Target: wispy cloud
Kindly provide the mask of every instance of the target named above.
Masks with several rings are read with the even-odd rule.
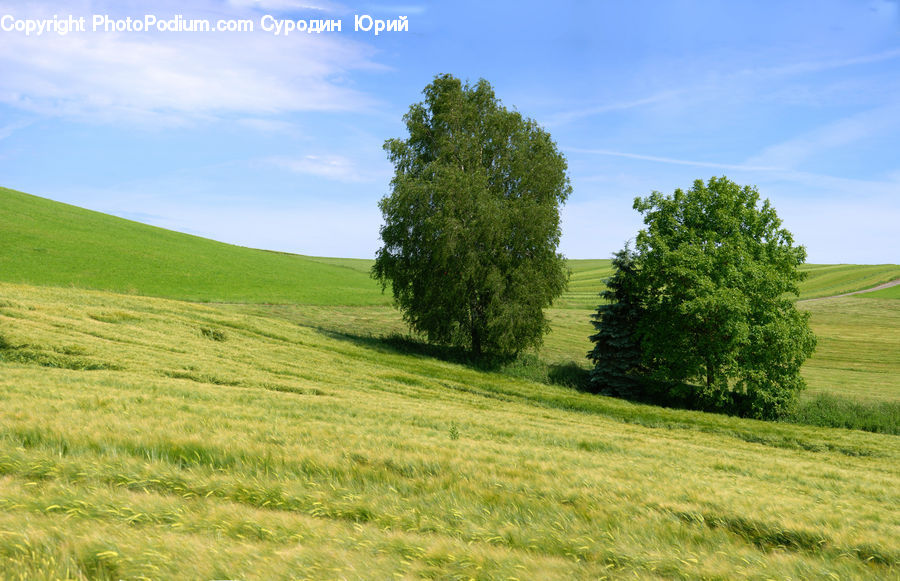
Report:
[[[715,64],[726,72],[715,74],[716,67],[707,67],[705,76],[692,78],[690,72],[678,73],[685,78],[683,85],[658,91],[643,97],[605,102],[574,108],[549,115],[546,119],[547,127],[556,127],[604,114],[656,106],[666,106],[673,112],[682,112],[686,109],[702,107],[709,102],[720,108],[724,102],[735,106],[748,101],[770,100],[773,95],[773,84],[776,79],[781,83],[793,78],[811,74],[896,60],[900,60],[900,49],[890,49],[885,51],[842,58],[807,60],[728,70],[722,61]],[[816,84],[815,92],[822,92],[826,88]],[[801,87],[791,86],[791,92],[803,91]],[[814,93],[806,96],[807,100],[817,98]],[[791,100],[796,100],[798,95],[788,94]],[[873,90],[874,86],[866,85],[865,90]],[[662,79],[672,78],[663,74]]]
[[[316,176],[331,180],[350,183],[361,182],[373,182],[386,178],[390,175],[380,171],[361,168],[359,163],[345,156],[326,154],[316,154],[297,157],[274,157],[267,160],[268,164],[296,173]]]
[[[789,170],[774,173],[766,177],[773,191],[781,191],[788,197],[808,203],[811,198],[818,202],[825,198],[837,200],[851,201],[862,210],[877,212],[890,207],[895,211],[900,211],[900,176],[889,176],[884,179],[856,179],[811,172]],[[864,200],[878,200],[878,202],[869,204]]]
[[[884,241],[895,239],[896,224],[900,221],[900,172],[879,180],[859,180],[798,171],[769,171],[765,172],[740,174],[738,182],[756,185],[763,197],[771,200],[784,224],[793,234],[798,243],[807,247],[810,262],[819,263],[839,262],[856,263],[897,263],[898,257]],[[575,197],[562,208],[562,251],[571,258],[605,258],[618,249],[642,227],[640,215],[631,208],[634,196],[644,196],[654,189],[669,193],[676,187],[689,187],[690,181],[673,182],[670,172],[641,172],[600,176],[597,180],[577,179]],[[598,217],[602,219],[605,227],[597,229]]]
[[[550,115],[545,123],[549,127],[564,125],[585,118],[612,112],[637,108],[662,102],[676,97],[685,91],[677,90],[668,90],[647,97],[630,100],[624,100],[569,110]]]
[[[900,219],[900,180],[858,180],[801,172],[789,172],[774,175],[772,182],[761,182],[757,184],[764,195],[772,200],[780,217],[799,243],[807,247],[810,263],[846,262],[867,264],[897,262],[897,251],[891,251],[890,241],[896,239],[896,225]]]
[[[900,59],[900,49],[894,49],[881,52],[837,59],[826,59],[798,62],[775,66],[745,69],[735,74],[741,76],[746,75],[766,77],[776,76],[788,76],[819,72],[892,60]]]
[[[900,125],[900,104],[893,104],[866,111],[834,121],[785,141],[768,147],[745,162],[749,165],[772,165],[784,168],[795,168],[803,162],[825,151],[840,148],[868,138],[896,130]]]
[[[255,131],[263,133],[279,133],[296,135],[300,129],[294,123],[277,119],[257,118],[251,117],[238,119],[236,123],[242,127]]]
[[[377,4],[369,7],[369,8],[373,14],[395,14],[399,16],[408,15],[420,15],[427,12],[427,6],[422,4]]]
[[[781,169],[775,166],[746,164],[735,164],[688,160],[657,156],[614,151],[610,150],[598,149],[569,148],[564,150],[568,152],[587,154],[619,157],[661,163],[690,166],[743,171],[776,171]]]
[[[7,138],[17,131],[31,125],[32,121],[21,121],[2,126],[0,126],[0,141]]]

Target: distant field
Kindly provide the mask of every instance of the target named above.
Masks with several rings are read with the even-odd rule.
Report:
[[[801,283],[800,299],[805,299],[837,295],[873,287],[886,282],[900,279],[900,265],[828,265],[806,264],[800,269],[808,273],[807,279]],[[569,291],[558,302],[558,306],[566,308],[595,308],[599,301],[598,293],[605,288],[604,280],[612,274],[611,260],[571,260],[572,277],[570,281]],[[878,291],[873,296],[891,297],[896,298],[900,297],[900,288],[895,288]]]
[[[811,313],[812,327],[818,338],[817,351],[803,367],[803,374],[809,383],[809,395],[825,392],[839,394],[865,400],[884,400],[900,402],[900,301],[893,299],[867,299],[868,293],[849,297],[801,303],[800,308]]]
[[[900,452],[895,436],[771,423],[637,405],[452,364],[364,334],[351,317],[385,317],[386,307],[316,307],[345,316],[346,333],[299,326],[290,316],[308,316],[302,306],[206,305],[67,288],[1,284],[0,296],[0,577],[31,579],[195,578],[202,579],[344,578],[543,579],[664,578],[889,579],[900,570]]]
[[[866,294],[838,299],[801,303],[800,308],[812,312],[811,324],[819,340],[816,353],[804,366],[802,371],[810,388],[800,396],[807,399],[823,393],[867,401],[900,402],[900,300],[869,300]],[[274,316],[303,325],[328,331],[369,336],[404,335],[409,331],[395,308],[387,306],[354,307],[302,306],[236,305],[229,310],[263,316]],[[592,346],[588,338],[594,331],[589,319],[593,310],[569,308],[554,308],[546,311],[551,323],[551,332],[545,336],[544,345],[539,353],[540,358],[552,364],[574,363],[588,368],[589,363],[585,356]]]
[[[595,309],[599,302],[599,294],[605,287],[605,281],[612,273],[611,259],[597,259],[595,260],[570,260],[569,265],[572,272],[567,292],[559,299],[553,305],[559,308]]]
[[[800,298],[803,299],[837,295],[873,287],[893,280],[900,279],[900,266],[896,265],[818,265],[808,264],[800,268],[809,273],[807,280],[802,284]]]

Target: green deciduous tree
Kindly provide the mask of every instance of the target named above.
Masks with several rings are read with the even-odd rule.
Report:
[[[796,245],[767,199],[760,205],[758,190],[749,186],[742,187],[725,178],[712,178],[705,184],[698,179],[689,191],[676,190],[672,197],[657,192],[635,200],[634,208],[643,214],[645,227],[637,236],[634,258],[627,270],[617,267],[616,276],[626,279],[632,303],[637,304],[640,316],[633,322],[623,319],[612,306],[601,307],[599,336],[604,332],[604,313],[609,325],[631,326],[631,335],[641,351],[641,379],[679,391],[687,384],[695,386],[694,397],[701,406],[754,417],[773,418],[785,413],[796,400],[796,395],[804,386],[799,367],[813,353],[816,341],[808,323],[808,314],[797,311],[794,302],[804,275],[798,268],[806,258],[805,248]],[[617,373],[605,360],[596,364]]]
[[[385,223],[381,229],[382,247],[378,250],[372,272],[385,288],[390,283],[395,301],[412,329],[424,333],[430,341],[466,347],[479,357],[482,353],[514,353],[540,343],[548,325],[542,311],[564,290],[569,274],[563,257],[557,251],[560,235],[559,208],[571,192],[566,162],[549,135],[533,121],[501,106],[488,82],[482,80],[471,86],[449,75],[441,75],[424,89],[425,101],[412,105],[404,118],[409,135],[407,139],[389,139],[384,146],[395,168],[391,193],[379,202]]]

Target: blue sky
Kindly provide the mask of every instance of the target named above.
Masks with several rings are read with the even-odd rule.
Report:
[[[572,258],[605,258],[634,236],[642,221],[631,208],[633,197],[689,187],[694,179],[721,175],[760,188],[814,262],[900,263],[900,5],[897,0],[782,2],[507,2],[343,3],[312,0],[248,0],[181,2],[0,2],[0,15],[19,20],[85,15],[88,31],[36,36],[0,31],[0,185],[148,223],[242,245],[315,255],[371,257],[378,246],[378,200],[388,192],[392,169],[381,147],[385,139],[405,136],[402,116],[436,74],[449,73],[466,80],[488,79],[503,102],[546,127],[568,159],[574,191],[563,211],[562,251]],[[256,22],[254,33],[91,32],[94,14],[124,17],[246,18]],[[342,19],[341,33],[274,35],[259,29],[266,13],[281,19]],[[381,19],[408,16],[409,32],[354,32],[355,14]]]

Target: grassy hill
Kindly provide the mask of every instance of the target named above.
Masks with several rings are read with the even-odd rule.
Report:
[[[366,304],[389,304],[389,298],[368,275],[367,266],[359,267],[361,261],[323,259],[244,248],[150,226],[6,189],[0,187],[0,280],[41,285],[66,286],[197,301],[302,303],[359,305]]]

